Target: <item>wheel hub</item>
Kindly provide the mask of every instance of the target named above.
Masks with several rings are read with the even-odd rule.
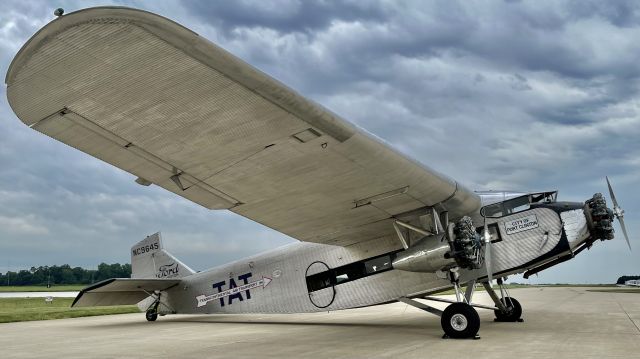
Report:
[[[460,314],[454,314],[451,318],[450,322],[452,327],[453,328],[457,331],[462,331],[466,329],[468,324],[467,318],[464,315]]]

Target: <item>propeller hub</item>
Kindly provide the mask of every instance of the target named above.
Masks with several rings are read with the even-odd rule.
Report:
[[[619,219],[620,218],[624,217],[624,215],[625,211],[621,208],[617,206],[614,206],[613,210],[615,217]]]

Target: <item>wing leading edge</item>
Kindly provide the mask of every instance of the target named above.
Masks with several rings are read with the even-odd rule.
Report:
[[[49,23],[27,42],[13,60],[6,77],[7,95],[14,111],[23,122],[36,130],[144,179],[141,183],[153,183],[210,209],[227,209],[300,240],[327,244],[346,245],[393,234],[392,221],[394,216],[428,206],[440,205],[453,219],[476,210],[481,204],[478,196],[452,180],[399,153],[383,142],[302,96],[189,30],[165,18],[143,11],[124,8],[105,7],[87,9],[65,15]]]

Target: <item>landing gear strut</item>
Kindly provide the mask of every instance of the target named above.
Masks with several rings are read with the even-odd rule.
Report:
[[[494,310],[495,317],[495,321],[502,322],[522,322],[521,316],[522,314],[522,308],[519,302],[514,298],[509,297],[505,297],[500,300],[507,309],[507,311],[502,311],[498,309]]]
[[[158,316],[158,307],[160,303],[160,293],[156,293],[158,294],[155,294],[156,299],[155,300],[147,310],[146,313],[146,320],[151,322],[156,321],[156,320]]]
[[[473,295],[473,289],[475,286],[475,280],[467,283],[467,291],[463,295],[459,283],[459,275],[457,270],[449,270],[449,278],[454,287],[457,302],[455,302],[446,307],[441,317],[441,325],[445,334],[443,338],[452,338],[456,339],[473,338],[478,338],[477,334],[480,327],[480,319],[476,310],[469,304]]]
[[[470,303],[475,285],[475,280],[468,282],[466,293],[462,293],[458,281],[458,276],[456,271],[450,271],[450,275],[456,294],[456,300],[452,300],[435,297],[423,297],[427,300],[452,303],[443,311],[418,301],[404,297],[398,299],[399,301],[439,316],[441,317],[441,325],[445,334],[442,338],[467,339],[479,339],[478,333],[480,326],[480,319],[475,307],[479,307],[487,309],[495,309],[491,307]]]
[[[490,287],[488,283],[483,283],[484,287],[494,302],[497,308],[494,311],[495,317],[495,321],[500,322],[522,322],[521,315],[522,317],[522,308],[519,302],[514,298],[510,297],[507,288],[503,285],[503,281],[500,277],[497,281],[500,291],[500,299],[492,287]]]

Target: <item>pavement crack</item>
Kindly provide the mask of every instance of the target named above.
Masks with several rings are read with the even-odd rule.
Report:
[[[636,323],[631,317],[629,314],[624,308],[618,301],[614,299],[615,301],[623,312],[625,313],[630,321],[639,333],[640,333],[640,327]],[[612,296],[614,295],[610,294],[611,297],[614,297]]]

